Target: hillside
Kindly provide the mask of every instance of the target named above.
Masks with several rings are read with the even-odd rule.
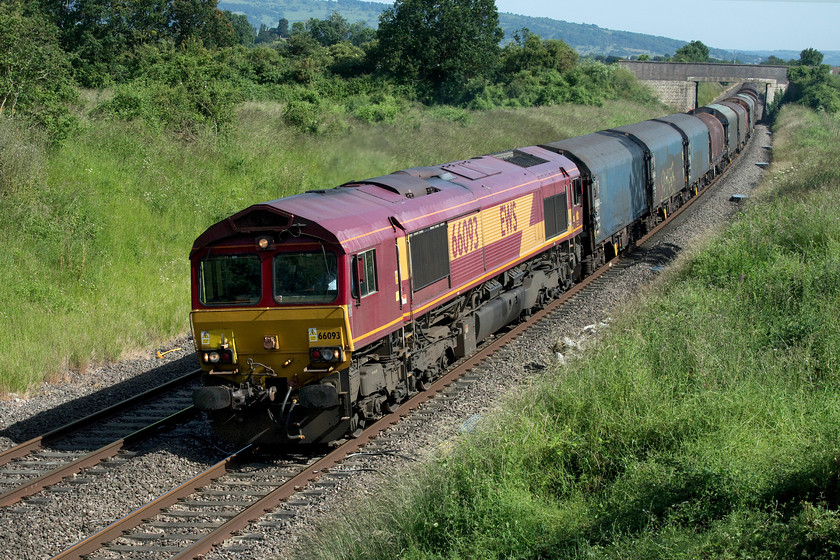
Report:
[[[509,41],[514,31],[525,28],[544,38],[562,39],[582,55],[628,57],[646,54],[653,56],[670,55],[694,37],[684,40],[602,28],[595,25],[579,24],[545,18],[536,18],[500,12],[500,23]],[[218,3],[220,9],[243,13],[257,29],[262,23],[269,27],[276,27],[279,19],[284,18],[292,23],[312,18],[323,19],[335,11],[351,22],[363,21],[372,27],[377,27],[380,13],[389,5],[380,3],[357,0],[225,0]],[[772,54],[786,61],[800,57],[798,52],[765,50],[736,52],[738,61],[757,64]],[[710,55],[718,59],[731,60],[733,51],[710,46]],[[824,52],[826,65],[840,65],[840,51]]]

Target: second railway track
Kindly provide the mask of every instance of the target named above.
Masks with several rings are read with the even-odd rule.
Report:
[[[156,429],[183,422],[197,413],[191,405],[191,390],[198,378],[198,372],[193,372],[53,430],[47,433],[0,452],[0,507],[11,506],[23,498],[36,493],[84,470],[99,466],[102,461],[113,460],[121,454],[124,461],[130,454],[128,448],[131,444],[153,436]]]

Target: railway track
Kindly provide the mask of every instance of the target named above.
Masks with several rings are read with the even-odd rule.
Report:
[[[255,521],[264,527],[281,526],[286,518],[294,516],[294,506],[308,504],[310,498],[321,494],[353,473],[344,466],[348,458],[369,453],[380,453],[387,445],[383,433],[406,417],[418,412],[431,415],[462,388],[481,379],[473,371],[502,348],[530,330],[539,329],[542,321],[575,298],[611,281],[610,276],[620,274],[624,268],[649,257],[643,250],[611,261],[524,322],[509,328],[482,346],[476,354],[459,362],[425,391],[417,393],[393,411],[366,428],[358,438],[345,441],[333,450],[317,455],[289,455],[268,459],[254,454],[255,450],[249,447],[237,451],[211,467],[57,555],[54,560],[85,558],[101,560],[124,557],[188,559],[202,557],[237,533],[243,549],[249,548],[248,540],[258,536],[243,532]],[[712,183],[638,242],[639,248],[676,220],[715,183]],[[284,503],[287,509],[277,509]]]
[[[131,446],[152,436],[163,428],[183,422],[197,413],[191,403],[191,391],[201,371],[195,371],[42,435],[0,452],[0,507],[9,507],[30,496],[69,477],[84,472],[90,477],[104,472],[103,461],[108,461],[111,467],[132,457]]]

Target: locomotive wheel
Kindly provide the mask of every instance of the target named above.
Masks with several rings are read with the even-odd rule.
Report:
[[[364,430],[366,426],[366,421],[364,415],[360,412],[356,412],[352,420],[349,432],[349,436],[354,439],[359,437]]]

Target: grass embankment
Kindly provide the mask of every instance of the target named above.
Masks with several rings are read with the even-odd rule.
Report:
[[[717,82],[700,82],[697,94],[697,102],[698,106],[703,106],[711,103],[726,90],[726,86]]]
[[[194,239],[209,225],[249,205],[314,188],[332,187],[350,180],[376,176],[407,167],[439,163],[528,144],[544,142],[655,117],[664,111],[617,101],[598,108],[571,106],[472,113],[454,109],[412,110],[397,117],[396,124],[363,125],[345,116],[332,135],[310,136],[295,132],[284,125],[282,105],[249,103],[240,107],[237,127],[228,138],[179,141],[168,134],[116,121],[86,120],[84,130],[60,148],[49,151],[35,135],[0,118],[0,329],[4,346],[0,350],[0,392],[25,390],[68,367],[81,368],[159,343],[188,330],[189,292],[188,254]]]
[[[321,558],[465,559],[470,558],[833,558],[840,553],[840,487],[840,208],[840,120],[789,106],[777,121],[772,177],[733,226],[673,272],[616,321],[586,356],[551,374],[489,418],[479,433],[464,437],[452,454],[419,472],[409,473],[377,503],[380,517],[351,513],[322,530],[323,539],[307,547]]]

